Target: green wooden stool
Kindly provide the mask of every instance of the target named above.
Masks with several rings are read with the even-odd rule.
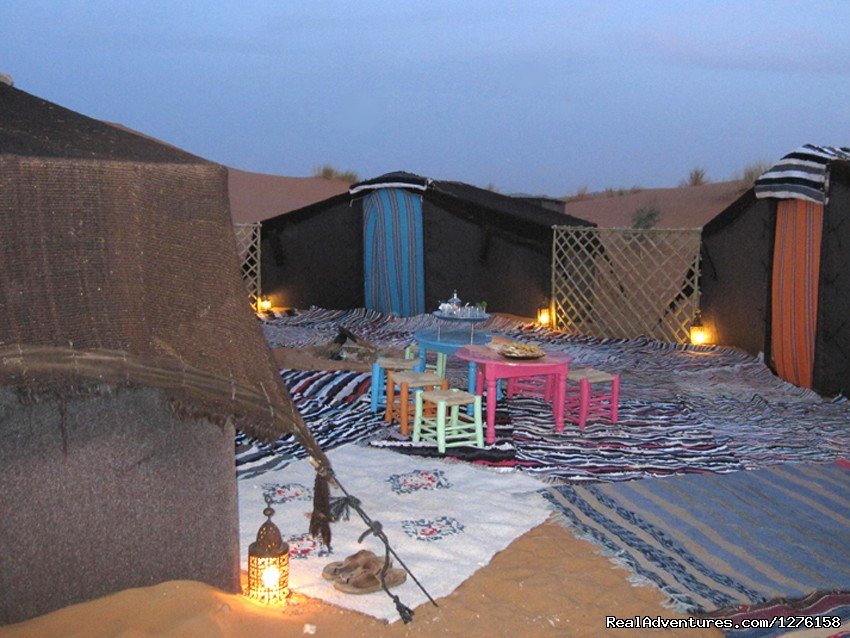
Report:
[[[416,394],[413,441],[428,440],[437,442],[439,453],[444,454],[447,447],[468,446],[484,447],[481,396],[456,389],[424,391]],[[436,408],[436,415],[433,419],[424,416],[425,404],[433,404]],[[472,415],[470,416],[460,410],[460,406],[468,406],[472,405]]]

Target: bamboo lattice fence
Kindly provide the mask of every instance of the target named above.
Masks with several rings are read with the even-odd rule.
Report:
[[[261,222],[233,224],[242,266],[242,276],[247,288],[251,305],[256,309],[259,299],[262,295],[261,276]]]
[[[552,304],[554,312],[554,326],[559,330],[606,338],[631,338],[647,336],[666,342],[687,343],[689,338],[689,329],[699,305],[700,229],[643,229],[568,227],[554,227],[552,259]]]

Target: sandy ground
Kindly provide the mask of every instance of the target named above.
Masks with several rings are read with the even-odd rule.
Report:
[[[146,588],[134,589],[70,607],[15,625],[0,627],[0,638],[110,637],[177,636],[189,638],[228,637],[261,638],[267,636],[286,637],[307,635],[360,638],[447,636],[561,637],[566,636],[722,636],[718,630],[605,629],[606,616],[625,618],[640,616],[682,617],[662,607],[663,595],[652,586],[634,587],[627,582],[628,571],[616,568],[592,544],[578,539],[553,519],[521,536],[450,595],[438,600],[439,608],[426,603],[416,609],[413,622],[405,626],[400,620],[390,624],[295,594],[284,608],[263,608],[240,596],[227,594],[203,584],[189,581],[173,581]],[[275,353],[280,364],[290,367],[329,367],[326,362],[317,362],[301,352],[281,350]]]

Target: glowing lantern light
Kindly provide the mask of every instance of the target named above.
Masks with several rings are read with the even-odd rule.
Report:
[[[275,566],[270,566],[263,569],[262,575],[263,585],[268,589],[273,589],[278,586],[280,579],[281,572],[279,568]]]
[[[257,310],[261,312],[266,312],[270,311],[272,307],[272,303],[270,299],[266,297],[259,297],[257,301]]]
[[[537,314],[537,323],[541,326],[548,327],[550,323],[550,309],[548,305],[538,307]]]
[[[248,597],[266,604],[284,603],[289,593],[289,545],[282,540],[280,531],[271,520],[274,511],[270,506],[270,500],[266,499],[267,506],[262,512],[267,519],[258,530],[256,541],[250,544],[248,551]]]
[[[690,342],[694,345],[704,345],[709,343],[709,339],[710,337],[708,329],[702,323],[699,311],[697,310],[696,314],[690,328]]]

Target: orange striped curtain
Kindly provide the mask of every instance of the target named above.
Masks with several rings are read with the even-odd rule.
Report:
[[[823,205],[795,199],[779,201],[777,210],[772,286],[771,349],[773,365],[780,377],[801,387],[812,387],[812,382],[817,312],[818,285],[823,217]]]

